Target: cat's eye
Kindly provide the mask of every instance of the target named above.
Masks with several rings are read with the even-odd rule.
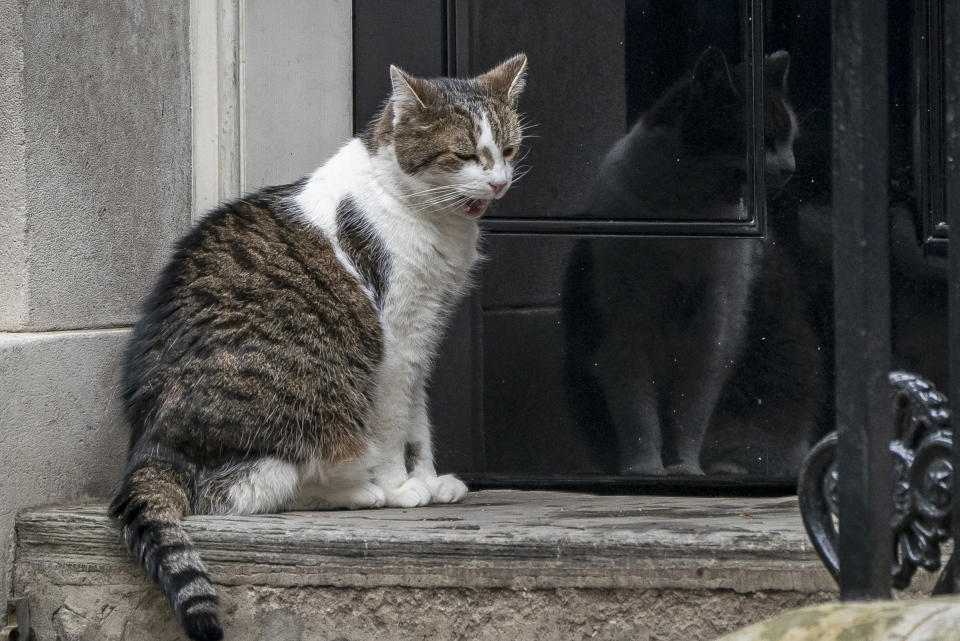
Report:
[[[509,146],[503,149],[503,153],[504,157],[510,157],[514,155],[516,151],[516,147],[512,146]]]
[[[478,155],[472,154],[463,154],[458,152],[454,152],[455,156],[462,160],[467,161],[479,161]]]

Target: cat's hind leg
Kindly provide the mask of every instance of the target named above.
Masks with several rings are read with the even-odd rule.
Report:
[[[285,508],[294,497],[299,487],[301,475],[297,464],[270,457],[247,461],[242,461],[204,470],[199,473],[197,478],[198,494],[197,502],[198,512],[210,514],[230,514],[239,515],[277,512]]]
[[[317,484],[306,484],[291,504],[289,509],[298,510],[353,509],[369,509],[383,507],[386,503],[386,495],[381,488],[370,482],[364,482],[355,485],[337,486],[332,486]]]
[[[370,481],[367,467],[358,461],[338,465],[331,470],[322,465],[313,466],[309,465],[300,466],[303,482],[296,497],[290,505],[290,509],[303,510],[340,509],[363,509],[383,507],[386,503],[386,495],[384,490]]]

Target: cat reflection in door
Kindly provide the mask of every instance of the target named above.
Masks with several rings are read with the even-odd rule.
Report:
[[[627,251],[593,251],[594,244],[582,243],[574,260],[584,260],[582,292],[587,292],[596,336],[576,343],[577,327],[567,327],[574,339],[570,351],[582,349],[605,403],[615,433],[620,473],[700,475],[703,438],[723,387],[743,349],[751,287],[756,277],[762,246],[759,241],[706,238],[654,240],[622,247]],[[751,216],[745,203],[747,183],[746,149],[750,106],[745,89],[746,64],[730,67],[723,52],[712,47],[702,53],[690,74],[666,91],[631,130],[606,155],[594,183],[590,213],[593,218],[681,221],[748,221]],[[798,122],[785,95],[789,56],[785,50],[764,57],[764,121],[766,184],[773,189],[781,187],[796,168],[792,149]]]

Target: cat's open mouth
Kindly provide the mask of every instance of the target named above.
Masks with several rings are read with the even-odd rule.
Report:
[[[485,211],[491,200],[473,199],[466,199],[460,206],[460,210],[466,215],[471,218],[479,218]]]

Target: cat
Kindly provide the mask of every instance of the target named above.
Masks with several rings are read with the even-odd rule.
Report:
[[[509,189],[522,133],[516,109],[525,81],[527,58],[520,54],[474,79],[422,79],[391,66],[392,93],[365,133],[349,142],[313,174],[290,185],[267,188],[213,210],[183,238],[147,300],[126,354],[123,397],[132,432],[124,478],[110,509],[121,525],[126,543],[167,595],[184,630],[195,641],[223,638],[212,581],[179,523],[186,514],[254,514],[294,507],[357,508],[408,507],[461,501],[468,488],[453,475],[436,475],[425,389],[445,320],[468,287],[478,255],[479,217]]]
[[[659,238],[616,245],[608,240],[604,251],[595,251],[593,242],[580,242],[572,255],[568,273],[565,314],[568,342],[568,382],[594,391],[594,418],[586,408],[572,408],[580,423],[605,424],[613,431],[620,473],[644,475],[703,475],[700,457],[705,433],[719,396],[742,349],[751,290],[761,256],[761,244],[755,239]],[[711,46],[700,55],[691,73],[669,88],[604,158],[594,183],[588,217],[668,220],[747,221],[750,217],[745,205],[747,118],[743,64],[731,70],[722,51]],[[779,51],[764,57],[764,122],[766,183],[773,191],[783,186],[795,168],[793,145],[799,125],[787,98],[788,52]]]

